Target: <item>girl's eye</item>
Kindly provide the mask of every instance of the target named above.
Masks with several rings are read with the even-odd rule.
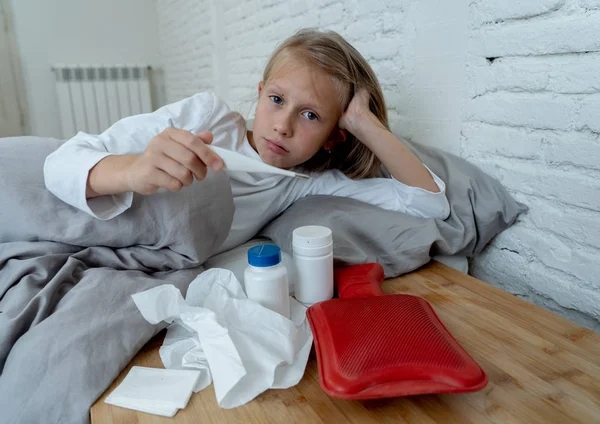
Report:
[[[269,96],[274,103],[279,104],[279,105],[283,103],[283,99],[280,97],[276,95],[271,95],[273,96]]]
[[[303,117],[304,115],[308,120],[315,121],[313,120],[318,120],[318,116],[314,113],[310,111],[307,111],[303,113]]]

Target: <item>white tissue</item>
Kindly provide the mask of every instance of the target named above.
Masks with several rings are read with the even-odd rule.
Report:
[[[172,417],[178,410],[186,407],[191,395],[193,387],[195,386],[200,375],[199,371],[171,370],[133,366],[121,384],[105,399],[106,403],[122,407],[160,415]]]
[[[185,301],[175,286],[160,286],[132,296],[143,317],[153,324],[162,321],[172,322],[160,352],[165,367],[184,369],[194,368],[202,371],[202,376],[194,390],[198,391],[209,384],[212,375],[218,405],[224,408],[232,408],[245,404],[269,388],[288,388],[298,383],[303,376],[313,339],[306,317],[306,308],[294,299],[290,298],[291,320],[247,298],[240,284],[231,271],[220,269],[211,269],[201,274],[190,284]]]
[[[212,383],[212,378],[206,357],[199,342],[197,334],[188,331],[180,324],[175,323],[168,327],[167,334],[163,342],[163,346],[159,350],[159,354],[165,368],[176,369],[196,369],[200,372],[200,376],[194,389],[194,392],[198,392],[208,386]]]

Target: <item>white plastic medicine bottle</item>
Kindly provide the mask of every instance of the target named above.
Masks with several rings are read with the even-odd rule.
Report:
[[[271,244],[263,244],[248,249],[248,266],[244,273],[244,283],[246,294],[249,298],[274,311],[279,313],[289,319],[290,315],[289,286],[286,267],[281,262],[281,252],[278,246]]]
[[[295,294],[296,299],[307,306],[333,298],[334,289],[333,278],[333,247],[332,232],[329,228],[321,226],[306,226],[297,228],[293,232],[293,255],[296,273]]]

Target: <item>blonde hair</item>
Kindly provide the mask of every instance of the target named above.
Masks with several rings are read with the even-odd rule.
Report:
[[[312,29],[302,29],[279,45],[270,58],[263,73],[263,81],[267,82],[280,62],[291,53],[293,58],[307,61],[331,76],[339,91],[342,111],[345,111],[354,95],[361,88],[367,89],[370,95],[369,108],[385,127],[389,129],[386,105],[380,85],[374,72],[363,56],[340,35],[332,31],[320,31]],[[381,162],[370,149],[348,132],[345,142],[336,144],[335,148],[329,153],[322,149],[310,159],[300,166],[304,169],[318,171],[329,169],[338,169],[350,178],[357,179],[376,177],[381,175]]]

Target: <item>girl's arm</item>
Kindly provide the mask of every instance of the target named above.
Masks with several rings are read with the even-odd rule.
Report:
[[[230,138],[235,129],[236,119],[225,103],[221,101],[212,93],[201,93],[163,107],[152,113],[133,116],[120,120],[100,135],[88,134],[81,132],[71,139],[67,141],[47,158],[44,165],[44,174],[46,187],[61,200],[99,219],[109,219],[120,214],[131,206],[133,194],[131,180],[122,172],[125,167],[131,168],[134,164],[147,149],[151,140],[169,128],[183,130],[188,133],[195,134],[212,129],[215,133],[213,144],[225,143],[224,138]],[[144,178],[140,178],[136,191],[142,192],[148,187],[142,187]],[[152,191],[153,187],[149,187],[148,192]]]
[[[175,128],[167,128],[157,135],[153,137],[143,153],[139,154],[113,155],[107,156],[99,162],[90,170],[87,182],[86,195],[88,199],[105,195],[113,195],[128,192],[135,192],[146,195],[153,194],[160,188],[165,188],[175,192],[192,184],[194,179],[201,180],[206,176],[206,167],[210,166],[215,170],[219,170],[222,164],[217,155],[205,145],[212,142],[212,133],[205,131],[197,135],[187,131]]]
[[[396,180],[388,178],[372,178],[356,180],[350,179],[338,170],[330,170],[320,173],[313,173],[311,180],[294,180],[293,183],[298,187],[294,196],[294,200],[309,195],[330,195],[355,199],[388,210],[407,214],[412,216],[445,220],[450,215],[450,206],[445,193],[445,184],[439,177],[434,176],[436,186],[440,189],[436,192],[428,191],[419,187],[410,186]]]
[[[369,93],[362,88],[355,96],[350,103],[346,111],[340,120],[340,128],[347,130],[370,149],[381,161],[386,168],[396,180],[409,186],[421,188],[434,193],[439,193],[440,189],[434,180],[431,174],[418,158],[394,134],[389,131],[369,109]]]

